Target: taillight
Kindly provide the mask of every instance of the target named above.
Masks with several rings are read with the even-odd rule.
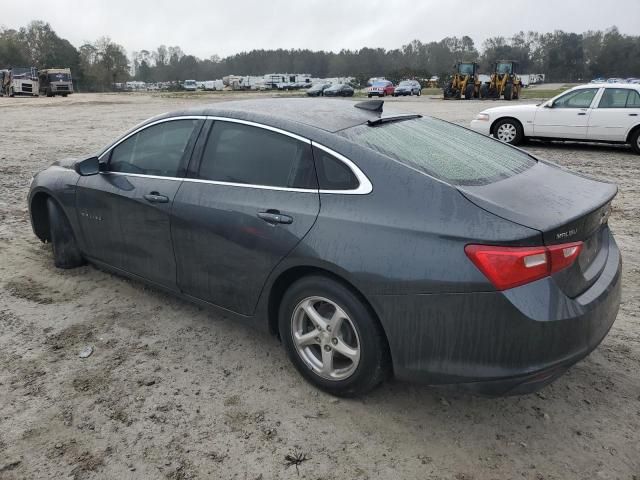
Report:
[[[472,262],[491,282],[499,290],[504,290],[532,282],[545,277],[570,266],[577,259],[582,247],[582,242],[567,243],[548,247],[511,247],[480,245],[469,245],[465,246],[465,252]]]

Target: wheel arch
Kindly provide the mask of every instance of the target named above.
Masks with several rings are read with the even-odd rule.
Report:
[[[57,200],[47,191],[40,190],[34,193],[31,197],[29,207],[32,225],[35,235],[43,242],[47,242],[51,241],[49,218],[47,207],[47,201],[50,197],[57,204]]]
[[[267,306],[268,331],[273,335],[279,337],[279,328],[278,315],[281,302],[284,295],[288,288],[295,282],[304,277],[314,275],[327,277],[341,284],[351,291],[366,307],[380,327],[383,333],[391,365],[393,365],[388,337],[383,325],[378,314],[372,304],[361,291],[351,282],[342,276],[328,269],[317,266],[303,265],[293,266],[279,273],[277,277],[271,285],[268,296]]]
[[[628,143],[630,143],[634,134],[638,131],[640,130],[640,124],[638,124],[633,127],[630,130],[627,136],[626,141]]]

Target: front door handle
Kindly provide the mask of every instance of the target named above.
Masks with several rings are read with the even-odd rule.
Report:
[[[276,210],[271,210],[267,211],[261,211],[257,213],[257,216],[262,219],[268,223],[273,225],[278,224],[290,224],[293,222],[293,218],[287,215],[282,214]]]
[[[577,115],[583,116],[586,115],[586,112],[579,112]]]
[[[151,203],[167,203],[169,202],[169,198],[167,196],[159,194],[159,193],[154,191],[147,194],[146,194],[142,197],[146,200]]]
[[[634,116],[634,117],[639,115],[636,113],[630,113],[629,116]]]

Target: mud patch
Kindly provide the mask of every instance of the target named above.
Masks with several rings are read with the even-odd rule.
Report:
[[[61,294],[61,292],[57,291],[50,292],[48,288],[42,284],[30,278],[22,277],[23,278],[12,279],[5,284],[5,289],[14,297],[40,304],[46,305],[56,303],[55,294]]]

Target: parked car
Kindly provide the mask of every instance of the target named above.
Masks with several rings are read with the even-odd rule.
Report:
[[[616,77],[615,78],[611,78],[607,79],[606,83],[623,83],[626,81],[622,78]]]
[[[414,80],[406,80],[399,83],[395,88],[393,95],[396,96],[401,96],[414,95],[421,96],[421,86],[419,82]]]
[[[367,88],[367,94],[369,98],[375,96],[382,97],[394,94],[395,88],[392,82],[387,80],[381,80],[374,82],[371,86]]]
[[[527,138],[538,138],[630,144],[636,152],[640,154],[640,85],[630,84],[606,84],[596,85],[590,84],[575,87],[547,101],[537,105],[514,105],[492,108],[482,111],[471,123],[471,129],[486,135],[492,135],[503,141],[517,146]]]
[[[319,83],[312,85],[307,91],[307,95],[311,97],[315,97],[322,96],[324,95],[324,91],[331,86],[331,83]]]
[[[607,334],[618,312],[621,290],[621,256],[607,222],[616,187],[539,160],[508,145],[444,121],[396,111],[381,113],[382,101],[354,103],[301,99],[267,99],[228,102],[165,114],[147,120],[88,159],[60,161],[34,176],[27,201],[36,237],[52,244],[53,259],[57,267],[72,268],[88,261],[110,271],[139,280],[279,336],[293,364],[308,381],[331,394],[350,396],[366,392],[392,373],[398,378],[436,384],[460,384],[473,391],[494,394],[530,392],[543,387],[591,352]]]
[[[601,77],[599,77],[594,79],[593,79],[589,82],[592,83],[606,83],[606,79]]]
[[[331,97],[332,96],[339,96],[346,97],[354,95],[354,89],[350,85],[346,84],[336,84],[327,88],[323,91],[323,95]]]

